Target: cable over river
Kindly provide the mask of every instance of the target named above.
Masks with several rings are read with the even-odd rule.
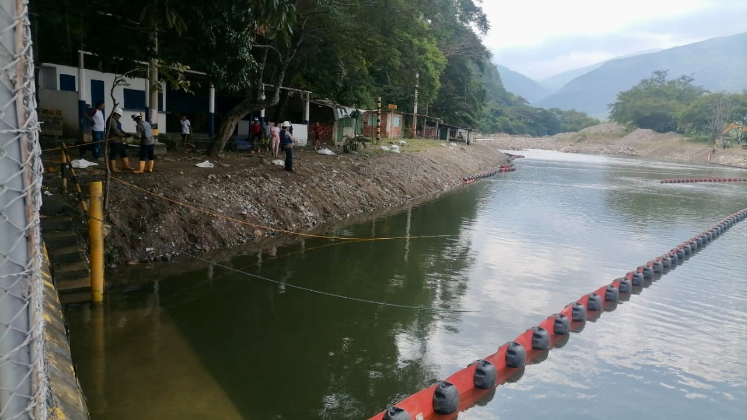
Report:
[[[222,266],[182,258],[176,264],[133,267],[115,274],[126,284],[157,281],[150,289],[110,294],[103,309],[83,305],[67,307],[73,354],[93,419],[365,419],[477,361],[578,298],[618,278],[747,206],[747,186],[743,183],[661,183],[662,179],[747,178],[747,172],[723,168],[525,150],[515,172],[480,180],[428,202],[330,230],[324,235],[357,237],[450,236],[386,241],[347,241],[336,243],[314,238],[262,251],[250,248],[238,257],[201,256]],[[617,307],[577,329],[544,358],[538,358],[461,415],[458,419],[544,418],[548,419],[745,418],[747,409],[747,222],[742,222],[662,278],[633,289],[638,296],[622,298]],[[371,301],[392,303],[403,307],[375,305],[310,293],[290,285]],[[241,273],[260,275],[280,283],[260,281]]]

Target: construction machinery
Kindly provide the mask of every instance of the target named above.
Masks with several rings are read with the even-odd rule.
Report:
[[[737,134],[737,144],[742,144],[742,149],[747,149],[747,144],[743,144],[747,139],[747,127],[741,122],[731,122],[721,134],[722,139],[726,137],[730,133],[735,130]]]

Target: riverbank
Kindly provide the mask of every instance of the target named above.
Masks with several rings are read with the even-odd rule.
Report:
[[[549,137],[538,138],[500,134],[488,136],[484,139],[504,150],[540,149],[560,151],[566,153],[573,153],[635,157],[678,162],[706,163],[713,149],[706,143],[690,141],[676,133],[656,133],[651,130],[637,129],[629,133],[623,127],[609,123],[587,128],[577,133],[564,133]],[[747,151],[734,144],[730,149],[724,150],[717,147],[715,155],[711,157],[711,163],[740,168],[747,168]]]
[[[215,168],[200,168],[195,165],[209,158],[201,155],[180,153],[158,160],[155,174],[137,175],[125,172],[113,175],[122,182],[112,182],[108,214],[113,226],[106,239],[107,261],[111,267],[127,263],[161,260],[167,261],[183,252],[204,252],[256,242],[259,247],[264,238],[290,235],[283,231],[302,232],[318,232],[322,226],[358,215],[394,207],[461,186],[461,177],[497,167],[506,163],[506,157],[493,144],[442,146],[442,142],[434,141],[427,143],[421,141],[402,146],[403,154],[382,153],[328,156],[316,154],[313,150],[296,150],[295,173],[287,173],[264,157],[255,155],[228,153],[213,161]],[[84,183],[101,177],[101,170],[81,171]]]

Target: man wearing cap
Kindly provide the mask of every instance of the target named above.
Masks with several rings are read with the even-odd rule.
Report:
[[[153,173],[154,164],[155,138],[150,123],[143,120],[142,114],[131,115],[136,124],[136,129],[137,137],[140,142],[138,169],[133,172],[136,174],[142,174],[145,172]]]
[[[282,128],[280,132],[280,145],[285,153],[285,170],[291,172],[295,172],[293,169],[293,143],[295,143],[295,140],[289,130],[291,125],[287,120],[282,124]]]
[[[119,156],[124,170],[135,170],[129,164],[126,150],[123,143],[123,139],[129,135],[122,131],[120,122],[119,121],[123,113],[122,108],[116,108],[109,120],[108,133],[109,149],[109,168],[111,172],[116,173],[120,172],[116,166],[116,160]]]

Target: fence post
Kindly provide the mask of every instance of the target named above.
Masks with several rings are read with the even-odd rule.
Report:
[[[104,254],[103,221],[103,193],[102,182],[93,182],[89,184],[89,216],[88,225],[89,229],[91,276],[91,289],[93,302],[102,302],[104,289]]]
[[[41,275],[42,257],[39,220],[42,175],[41,150],[39,146],[39,124],[37,120],[33,57],[27,2],[23,0],[0,0],[0,101],[0,205],[0,307],[0,419],[47,419],[46,395],[48,390],[42,354],[43,324],[43,284]]]

